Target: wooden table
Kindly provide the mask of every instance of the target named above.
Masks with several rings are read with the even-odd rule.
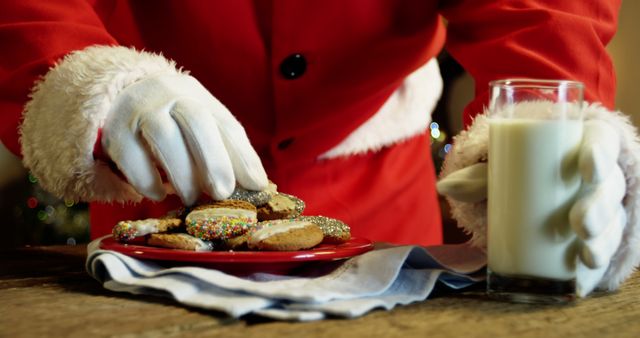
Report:
[[[305,323],[276,322],[254,317],[231,319],[220,313],[183,307],[168,299],[112,292],[104,288],[84,272],[85,246],[55,246],[51,247],[32,247],[0,251],[0,337],[164,336],[269,337],[339,337],[352,336],[375,337],[586,337],[640,337],[640,273],[636,273],[618,292],[593,296],[569,306],[543,306],[499,303],[485,299],[480,288],[456,293],[444,293],[426,301],[396,308],[391,311],[374,311],[362,317],[350,320],[334,319]]]

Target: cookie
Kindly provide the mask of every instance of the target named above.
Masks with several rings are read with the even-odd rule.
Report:
[[[266,189],[262,191],[258,191],[248,190],[238,186],[236,188],[228,199],[235,200],[240,200],[248,202],[256,206],[265,205],[271,198],[277,194],[277,186],[273,182],[269,181],[269,184]]]
[[[301,215],[305,207],[305,203],[297,197],[288,194],[278,193],[271,198],[271,200],[257,209],[259,222],[260,221],[293,218]]]
[[[294,251],[312,248],[322,242],[323,238],[322,230],[316,225],[308,221],[296,220],[273,220],[259,223],[248,235],[247,244],[250,250],[287,251]]]
[[[112,234],[117,241],[126,242],[138,237],[144,236],[149,234],[165,232],[179,228],[182,224],[181,220],[177,218],[148,218],[148,219],[132,221],[130,220],[121,221],[116,224],[112,230]]]
[[[253,225],[257,224],[257,216],[256,207],[252,204],[248,202],[239,200],[223,200],[194,208],[185,218],[186,229],[188,233],[198,238],[205,240],[225,240],[242,235]]]
[[[336,219],[323,216],[301,216],[296,218],[299,220],[307,221],[315,224],[320,227],[323,232],[324,236],[323,243],[338,244],[346,242],[351,239],[350,227],[345,223],[341,221]]]
[[[151,234],[147,239],[147,245],[153,246],[176,249],[202,252],[203,251],[213,251],[213,244],[209,242],[184,233],[173,233],[171,234]]]
[[[240,251],[247,250],[248,248],[247,239],[248,241],[248,233],[245,233],[245,234],[232,238],[226,240],[221,242],[221,248],[225,250],[229,250]]]

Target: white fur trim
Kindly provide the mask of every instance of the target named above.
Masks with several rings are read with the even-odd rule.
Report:
[[[38,179],[43,188],[62,198],[87,201],[138,201],[143,198],[127,183],[114,174],[104,162],[94,160],[93,151],[98,131],[103,125],[114,98],[127,86],[149,75],[181,73],[172,62],[161,56],[124,47],[108,46],[94,46],[67,55],[40,80],[36,83],[24,111],[24,121],[20,129],[23,160],[24,164]]]
[[[472,126],[466,130],[461,131],[458,135],[453,138],[453,145],[445,158],[440,174],[440,178],[444,178],[453,172],[479,162],[483,162],[487,161],[489,128],[486,114],[475,116]],[[476,247],[486,248],[487,203],[486,200],[478,203],[465,203],[457,201],[447,197],[447,200],[451,208],[451,215],[457,222],[459,227],[472,236],[471,243]]]
[[[622,282],[628,278],[640,264],[640,143],[637,130],[632,124],[627,116],[618,111],[612,112],[598,104],[591,104],[585,107],[584,114],[585,120],[597,120],[611,124],[621,134],[621,151],[618,162],[625,175],[627,187],[626,195],[623,202],[627,217],[627,224],[624,231],[622,242],[613,257],[609,267],[598,287],[602,289],[614,290],[618,288]],[[454,138],[454,145],[445,160],[441,174],[442,178],[453,172],[478,162],[487,160],[489,129],[486,115],[482,114],[476,117],[471,127]],[[472,242],[475,246],[486,248],[487,210],[486,201],[478,203],[466,203],[448,199],[452,210],[452,215],[457,221],[459,226],[473,235]]]
[[[443,87],[443,82],[441,77],[437,60],[434,58],[408,76],[400,87],[394,92],[380,109],[368,120],[349,135],[339,144],[330,150],[319,156],[320,160],[365,153],[369,151],[377,151],[384,147],[397,143],[423,133],[428,127],[431,121],[431,113],[434,109],[441,95]]]

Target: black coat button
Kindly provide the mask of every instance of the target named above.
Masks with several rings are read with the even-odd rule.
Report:
[[[291,55],[284,59],[280,65],[280,71],[285,79],[295,79],[301,76],[305,73],[307,65],[306,60],[303,55],[295,53]]]
[[[294,141],[294,138],[287,138],[278,143],[277,147],[279,148],[277,149],[283,150],[287,149]]]

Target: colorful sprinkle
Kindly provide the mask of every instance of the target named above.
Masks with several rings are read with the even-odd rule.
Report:
[[[119,221],[112,231],[114,238],[118,241],[128,241],[138,236],[136,230],[129,221]]]
[[[256,223],[256,218],[246,217],[216,216],[218,217],[190,221],[187,225],[187,232],[196,237],[206,240],[224,240],[242,235],[248,231],[248,229]]]

